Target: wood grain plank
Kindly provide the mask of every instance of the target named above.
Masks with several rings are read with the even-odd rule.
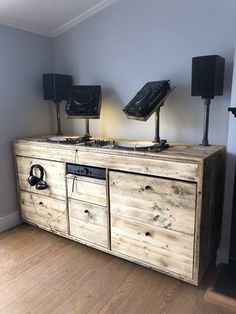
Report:
[[[1,274],[0,293],[0,313],[6,314],[31,313],[49,314],[54,313],[88,313],[92,314],[105,313],[153,314],[160,313],[177,314],[175,313],[187,314],[192,313],[227,314],[235,312],[226,310],[221,307],[207,303],[202,298],[208,283],[207,279],[204,285],[196,287],[170,277],[98,251],[30,226],[23,225],[0,235],[0,249],[2,245],[6,248],[5,252],[9,257],[14,247],[19,249],[13,254],[16,259],[22,249],[23,253],[14,267],[7,270]],[[27,236],[30,240],[27,244],[27,249],[23,252]],[[7,252],[7,242],[9,238],[10,252]],[[0,265],[2,265],[2,260],[4,256],[0,256]],[[41,249],[39,249],[39,243],[41,243]]]
[[[20,191],[20,195],[22,216],[24,219],[29,221],[37,225],[47,227],[52,231],[54,230],[58,230],[64,233],[68,233],[67,207],[66,202],[35,194],[23,191]]]
[[[195,234],[194,233],[196,198],[196,184],[161,178],[118,172],[110,171],[109,173],[110,191],[110,203],[111,213],[119,216],[126,217],[148,224],[173,230],[192,235]]]
[[[111,219],[111,228],[112,232],[111,237],[111,249],[118,252],[156,266],[174,272],[192,279],[193,259],[193,248],[194,238],[191,236],[160,228],[140,223],[127,219],[125,220],[122,218],[112,215]]]
[[[135,153],[131,154],[117,150],[96,149],[92,148],[88,149],[77,146],[70,145],[56,144],[54,145],[46,143],[38,145],[33,143],[29,144],[16,142],[14,146],[16,156],[23,156],[33,158],[40,158],[50,160],[76,163],[91,166],[134,172],[173,178],[192,181],[196,181],[198,176],[198,163],[194,161],[182,161],[177,158],[174,160],[169,159],[165,160],[162,155],[155,154],[153,155],[148,153],[141,155]]]
[[[19,185],[20,189],[30,192],[34,192],[34,193],[52,197],[57,199],[66,200],[66,188],[65,171],[65,167],[64,163],[33,158],[17,157],[16,159],[17,165]],[[28,179],[31,166],[35,164],[39,164],[43,167],[45,171],[45,175],[44,180],[47,182],[48,188],[44,190],[38,190],[34,187],[30,186],[27,180]]]
[[[77,201],[71,199],[69,202],[69,208],[70,230],[70,234],[76,237],[83,239],[83,240],[97,244],[107,248],[109,247],[108,238],[108,229],[107,212],[107,208]]]
[[[81,177],[77,176],[73,176],[69,175],[68,177],[67,175],[67,185],[68,197],[74,199],[91,203],[96,204],[102,206],[106,206],[107,204],[106,193],[106,181],[102,180],[94,179],[86,180]]]

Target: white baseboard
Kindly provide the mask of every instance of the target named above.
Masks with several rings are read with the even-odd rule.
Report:
[[[0,232],[6,231],[7,230],[21,223],[21,221],[19,215],[19,211],[15,211],[5,216],[0,218]]]

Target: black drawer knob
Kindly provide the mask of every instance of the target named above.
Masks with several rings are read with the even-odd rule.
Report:
[[[145,186],[145,190],[151,190],[151,186],[147,185]]]
[[[151,233],[150,232],[146,232],[145,235],[145,236],[150,237],[151,235]]]
[[[85,209],[87,210],[84,210],[85,215],[86,214],[89,214],[89,210]]]
[[[40,205],[42,206],[43,204],[44,203],[40,201],[39,204]]]

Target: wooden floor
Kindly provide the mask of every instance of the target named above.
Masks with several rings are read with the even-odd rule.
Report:
[[[205,283],[199,288],[137,265],[90,248],[30,226],[23,224],[16,228],[0,234],[0,313],[8,313],[12,314],[19,313],[100,313],[145,314],[158,313],[189,314],[194,313],[198,314],[232,313],[217,306],[204,302],[203,297],[207,284]]]

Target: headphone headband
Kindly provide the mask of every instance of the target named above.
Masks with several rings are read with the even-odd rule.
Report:
[[[42,166],[38,164],[35,164],[31,166],[30,172],[30,176],[34,176],[33,171],[35,170],[33,169],[38,169],[40,173],[39,181],[40,179],[40,181],[43,180],[44,174],[44,170]]]

